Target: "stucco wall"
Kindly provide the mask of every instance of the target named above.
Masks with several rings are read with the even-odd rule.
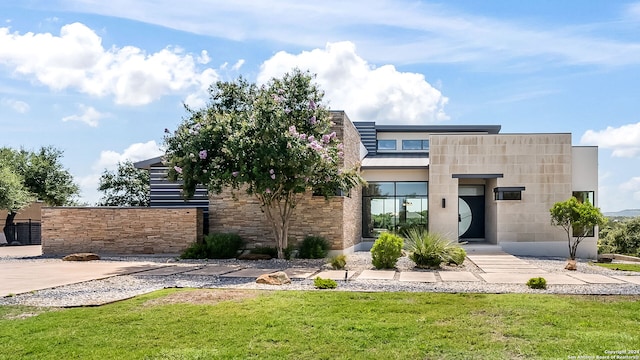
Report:
[[[178,254],[198,239],[202,239],[202,210],[193,208],[127,208],[105,207],[84,208],[74,207],[44,207],[42,211],[42,247],[44,255],[62,255],[77,252],[93,252],[101,254]]]
[[[361,189],[352,189],[348,196],[337,196],[325,201],[324,197],[313,196],[309,193],[305,194],[296,207],[289,229],[289,239],[296,243],[311,235],[323,236],[330,242],[332,250],[340,250],[349,249],[361,241]],[[247,195],[243,190],[236,191],[235,198],[228,189],[219,194],[210,194],[210,232],[229,232],[236,233],[249,242],[249,246],[275,246],[273,231],[259,207],[259,203],[255,197]],[[344,112],[331,112],[331,119],[334,124],[331,129],[336,131],[337,137],[343,141],[344,147],[344,165],[349,168],[357,165],[360,159],[360,139],[357,131]]]
[[[429,198],[431,209],[437,207],[442,198],[446,198],[448,204],[457,204],[459,179],[452,178],[452,174],[503,174],[505,177],[490,180],[491,186],[486,188],[487,201],[493,201],[494,205],[487,206],[487,211],[495,211],[495,214],[488,214],[488,221],[495,222],[484,228],[491,231],[495,225],[495,239],[496,243],[509,242],[535,242],[564,241],[563,232],[551,226],[549,219],[549,209],[555,202],[564,200],[572,194],[572,151],[570,134],[502,134],[500,135],[431,135]],[[446,206],[448,208],[430,212],[430,229],[446,234],[457,234],[458,222],[457,206]],[[502,187],[523,186],[527,189],[522,192],[522,201],[494,201],[492,188],[496,186]]]

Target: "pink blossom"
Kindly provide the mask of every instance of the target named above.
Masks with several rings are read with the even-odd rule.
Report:
[[[329,135],[331,139],[336,138],[337,135],[335,131],[329,134]]]
[[[276,176],[275,174],[271,174],[270,178],[271,176],[271,179],[275,180]]]
[[[312,142],[316,139],[315,138],[313,135],[309,135],[311,136],[308,136],[307,140],[310,142]]]
[[[205,160],[207,157],[207,151],[206,149],[199,152],[199,158],[203,160]]]
[[[339,143],[337,146],[337,147],[339,150],[343,150],[343,143]]]
[[[313,110],[317,109],[315,108],[317,107],[315,102],[313,101],[315,100],[310,100],[309,105],[309,109]]]
[[[265,191],[265,193],[270,194],[271,193],[271,189],[270,188],[266,188]]]
[[[287,114],[289,114],[292,110],[288,108],[285,108],[284,112]]]
[[[233,173],[232,171],[232,176],[235,177],[236,177],[240,174],[239,173],[238,171],[234,171]]]
[[[269,172],[270,174],[274,174],[275,173],[274,169],[270,169]]]
[[[301,140],[305,140],[307,136],[307,135],[303,133],[304,134],[300,134],[299,137]]]
[[[177,166],[174,166],[174,169],[177,173],[182,174],[182,170],[183,171],[181,167]]]
[[[341,159],[344,155],[345,154],[341,151],[340,150],[337,154]]]
[[[312,116],[309,120],[310,124],[315,125],[316,123],[316,116]]]
[[[329,143],[331,139],[330,135],[326,134],[322,136],[322,142],[325,143]]]

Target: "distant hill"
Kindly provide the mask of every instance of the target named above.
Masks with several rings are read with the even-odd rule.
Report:
[[[624,210],[615,212],[607,212],[603,213],[604,216],[609,217],[635,217],[640,216],[640,209],[628,209]]]

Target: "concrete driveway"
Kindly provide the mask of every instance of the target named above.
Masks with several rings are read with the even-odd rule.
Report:
[[[70,262],[57,259],[28,259],[41,255],[41,246],[16,246],[14,247],[0,247],[0,297],[76,283],[86,281],[133,273],[163,267],[159,264],[140,262],[108,262],[102,261],[80,262]],[[24,259],[19,261],[13,259]]]

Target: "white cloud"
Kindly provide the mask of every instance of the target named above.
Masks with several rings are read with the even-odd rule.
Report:
[[[337,43],[328,43],[324,49],[316,49],[295,55],[284,52],[279,52],[263,63],[257,81],[263,83],[274,77],[278,77],[296,67],[317,74],[317,81],[323,90],[331,108],[345,110],[353,120],[373,120],[383,123],[396,122],[413,124],[438,122],[449,118],[443,110],[448,100],[442,93],[427,82],[422,74],[398,71],[392,64],[376,67],[370,64],[356,53],[355,45],[350,42],[339,42]]]
[[[634,177],[620,185],[620,189],[625,192],[628,192],[633,194],[633,199],[636,200],[640,200],[640,177]]]
[[[100,176],[104,170],[112,171],[116,169],[119,162],[128,161],[136,162],[153,158],[165,154],[154,140],[143,143],[133,143],[121,152],[110,150],[101,151],[99,159],[95,162],[91,168],[92,172],[85,176],[80,176],[76,177],[78,183],[81,191],[82,196],[81,201],[91,204],[95,204],[101,198],[102,194],[97,190],[99,183]]]
[[[78,110],[82,113],[78,115],[72,115],[62,118],[62,122],[73,121],[79,121],[87,124],[92,127],[97,127],[99,120],[111,116],[109,113],[101,113],[91,106],[87,106],[83,104],[78,105]]]
[[[612,65],[638,64],[640,60],[640,43],[634,40],[624,41],[614,39],[608,32],[616,29],[618,19],[594,24],[577,24],[573,26],[549,24],[545,19],[528,18],[520,23],[514,18],[487,17],[459,11],[456,6],[406,0],[356,1],[331,0],[308,2],[295,0],[267,1],[260,2],[244,0],[231,1],[213,0],[207,1],[183,0],[179,9],[174,6],[174,0],[117,0],[105,1],[65,0],[64,5],[66,10],[126,18],[198,34],[225,38],[237,41],[248,40],[269,41],[303,47],[314,47],[333,39],[351,39],[363,47],[363,53],[370,61],[399,63],[404,62],[437,62],[441,63],[460,62],[488,64],[493,71],[509,67],[495,65],[525,61],[530,64],[543,63]],[[638,4],[634,3],[628,9],[629,14],[637,14]],[[594,36],[593,27],[603,28],[604,33]],[[211,14],[215,14],[215,21],[211,21]]]
[[[240,59],[233,65],[231,69],[235,71],[238,71],[242,66],[245,62],[245,60],[244,59]]]
[[[582,135],[580,142],[585,145],[596,145],[600,147],[613,150],[612,156],[617,157],[635,157],[640,155],[640,122],[637,123],[624,125],[616,128],[609,126],[605,129],[600,131],[588,130]]]
[[[152,54],[133,46],[104,48],[100,37],[91,29],[79,22],[62,26],[59,36],[48,33],[10,33],[8,27],[0,28],[0,63],[12,69],[16,75],[34,79],[54,90],[73,89],[82,93],[98,96],[113,96],[116,104],[133,105],[144,105],[152,102],[167,94],[187,92],[210,84],[212,79],[218,79],[215,70],[208,68],[200,71],[197,64],[204,64],[211,61],[206,51],[195,57],[176,47],[168,47]]]
[[[0,104],[3,106],[9,107],[10,108],[17,112],[22,114],[27,112],[31,109],[30,108],[29,104],[23,101],[13,99],[3,98],[0,100]]]
[[[93,169],[101,172],[105,169],[110,170],[116,169],[118,162],[129,161],[135,162],[145,160],[159,156],[164,153],[156,142],[152,140],[144,143],[136,143],[132,144],[121,152],[110,150],[101,151],[99,160],[94,164]]]

